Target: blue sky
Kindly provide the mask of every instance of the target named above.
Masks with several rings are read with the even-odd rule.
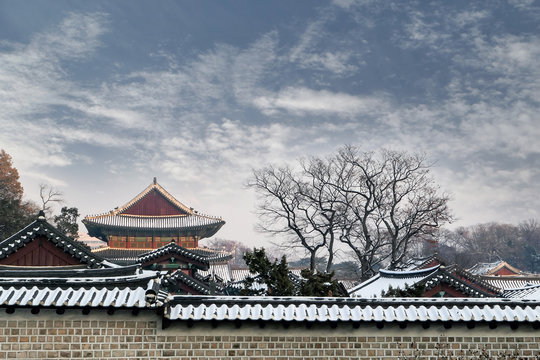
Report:
[[[540,115],[540,7],[538,1],[344,1],[6,1],[0,0],[0,147],[12,155],[28,198],[38,199],[39,183],[49,183],[63,190],[68,206],[77,206],[83,215],[105,212],[130,200],[154,178],[178,199],[202,212],[223,217],[228,222],[217,236],[262,246],[265,237],[255,232],[254,194],[244,186],[252,169],[269,163],[282,164],[303,156],[328,154],[344,144],[355,144],[367,151],[385,148],[424,152],[436,163],[434,174],[443,189],[453,194],[452,208],[458,220],[454,226],[493,221],[514,223],[540,215]]]

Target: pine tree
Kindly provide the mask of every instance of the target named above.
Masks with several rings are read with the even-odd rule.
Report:
[[[74,239],[78,239],[78,230],[79,228],[77,223],[77,219],[79,216],[78,208],[74,207],[69,208],[65,207],[62,207],[60,215],[54,216],[54,221],[57,229],[64,234]]]
[[[267,256],[264,247],[260,249],[256,249],[252,252],[246,252],[243,257],[251,273],[258,274],[254,277],[248,277],[244,282],[244,287],[239,294],[244,295],[261,295],[266,294],[274,296],[290,296],[294,295],[294,285],[289,276],[289,270],[285,255],[280,262],[275,261],[272,263]],[[255,283],[264,284],[263,288],[257,289],[253,288]]]
[[[335,280],[333,280],[334,273],[312,272],[308,269],[303,269],[301,272],[302,277],[306,280],[300,284],[299,295],[304,296],[330,297],[335,296],[347,296],[347,294],[343,287]]]

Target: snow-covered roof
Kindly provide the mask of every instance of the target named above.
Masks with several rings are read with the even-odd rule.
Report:
[[[527,287],[533,285],[540,285],[540,276],[482,276],[482,280],[486,282],[495,287],[505,290],[509,289],[513,289]]]
[[[498,299],[474,299],[408,298],[384,299],[319,298],[289,297],[285,298],[275,297],[240,297],[206,296],[176,296],[169,299],[164,316],[171,320],[212,320],[216,321],[247,320],[309,322],[424,322],[428,321],[449,322],[471,321],[476,322],[504,322],[508,321],[527,322],[540,322],[540,305],[537,301]]]
[[[3,267],[0,271],[0,306],[65,307],[136,307],[141,308],[154,305],[146,303],[145,297],[148,291],[158,292],[158,273],[154,271],[147,271],[141,270],[134,266],[129,267],[92,269],[82,268],[53,269],[47,268],[26,268],[18,267],[7,269]]]
[[[512,275],[516,275],[523,274],[522,271],[512,266],[503,260],[499,260],[494,262],[488,263],[478,263],[469,269],[467,270],[471,273],[475,275],[483,276],[496,275],[499,270],[505,269]]]
[[[144,308],[148,306],[145,297],[148,287],[124,288],[115,287],[111,289],[90,287],[91,288],[71,287],[67,288],[53,287],[39,287],[35,286],[29,287],[0,287],[0,305],[5,306],[71,307],[89,307]]]
[[[193,277],[186,274],[181,270],[178,270],[173,273],[169,275],[165,275],[165,277],[162,281],[162,284],[166,286],[177,286],[182,287],[181,284],[190,289],[198,293],[206,295],[211,294],[211,287],[207,284],[202,281],[202,279]]]
[[[540,284],[535,284],[537,285],[532,285],[514,289],[508,289],[504,291],[503,295],[505,298],[533,300],[540,301]]]
[[[211,236],[221,228],[225,223],[222,218],[201,214],[177,200],[160,185],[155,180],[151,184],[134,198],[124,205],[106,213],[86,216],[82,221],[89,231],[90,235],[100,237],[100,229],[147,229],[176,230],[181,229],[186,231],[205,230],[198,235],[204,234],[204,237]],[[150,194],[158,194],[161,202],[170,206],[175,210],[166,215],[158,215],[148,211],[145,206],[134,213],[128,212],[139,203],[152,196]]]
[[[430,268],[418,270],[400,271],[380,270],[380,273],[354,287],[349,292],[350,297],[359,297],[366,298],[381,297],[383,292],[387,292],[391,287],[394,289],[405,289],[406,286],[411,286],[425,279],[438,270],[441,265],[438,265]]]
[[[38,236],[43,236],[58,248],[89,267],[100,267],[103,259],[91,252],[88,248],[65,235],[61,233],[53,226],[46,221],[44,214],[41,211],[36,220],[15,234],[0,242],[0,260],[11,255],[31,242]]]
[[[218,277],[222,282],[226,283],[230,282],[232,278],[231,271],[229,264],[210,264],[210,266],[209,270],[199,270],[198,273],[199,274],[204,277],[214,275]]]
[[[205,269],[208,268],[209,264],[207,257],[190,250],[186,248],[180,246],[173,242],[149,252],[142,254],[138,256],[138,263],[145,263],[154,259],[159,258],[166,255],[177,255],[205,264]]]

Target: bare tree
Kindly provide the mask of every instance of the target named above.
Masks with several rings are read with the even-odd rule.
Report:
[[[279,168],[269,167],[254,171],[253,179],[247,184],[257,191],[261,200],[258,207],[262,222],[262,230],[276,235],[285,234],[290,236],[291,246],[301,246],[309,252],[313,271],[317,254],[324,249],[328,250],[327,271],[332,267],[335,239],[351,248],[360,261],[363,277],[369,276],[377,265],[388,260],[390,270],[399,268],[408,253],[410,245],[415,239],[428,237],[444,223],[452,220],[448,206],[449,196],[440,192],[429,172],[432,164],[426,163],[425,156],[385,150],[378,154],[360,152],[358,148],[346,145],[334,155],[326,158],[313,157],[300,162],[300,171],[294,172],[289,168]]]
[[[253,171],[253,178],[248,182],[248,186],[255,189],[259,195],[258,213],[261,219],[260,230],[275,235],[285,235],[288,241],[283,246],[294,248],[303,248],[309,253],[311,271],[316,270],[316,260],[318,252],[323,250],[328,244],[328,232],[321,225],[321,218],[324,218],[315,200],[318,198],[316,191],[308,185],[302,175],[295,173],[288,167],[276,168],[272,166]]]
[[[333,184],[339,192],[339,198],[344,208],[340,215],[341,229],[339,240],[352,250],[360,263],[362,278],[367,278],[373,275],[374,268],[386,259],[385,250],[388,243],[388,238],[385,231],[381,231],[382,227],[382,219],[378,210],[378,204],[382,201],[376,197],[382,196],[377,191],[377,178],[381,176],[382,170],[371,153],[359,154],[356,148],[348,146],[341,149],[333,159],[335,174],[335,180]]]
[[[390,247],[390,269],[398,268],[407,253],[411,240],[421,236],[431,235],[441,225],[452,220],[448,205],[450,199],[448,194],[439,194],[439,189],[430,175],[431,164],[426,163],[425,156],[416,154],[412,155],[403,152],[383,151],[381,155],[381,162],[382,176],[378,182],[376,198],[379,215],[389,237]]]
[[[42,203],[42,209],[49,217],[52,212],[52,208],[54,203],[60,204],[64,202],[63,193],[56,188],[51,185],[47,184],[40,184],[40,196]]]

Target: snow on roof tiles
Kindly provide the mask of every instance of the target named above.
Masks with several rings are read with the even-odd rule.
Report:
[[[520,288],[512,289],[508,289],[503,292],[503,297],[507,298],[518,299],[523,299],[540,301],[540,284],[535,284],[537,285],[532,285]]]
[[[438,265],[433,267],[421,270],[401,271],[380,270],[379,274],[365,281],[353,288],[349,292],[350,296],[366,298],[381,297],[382,293],[388,291],[390,287],[397,289],[403,289],[425,279],[438,270],[440,266]]]
[[[461,299],[425,299],[403,298],[384,300],[376,299],[318,298],[232,297],[198,296],[177,296],[170,299],[169,305],[165,310],[165,317],[171,320],[255,320],[278,321],[316,321],[321,322],[334,321],[397,322],[449,321],[500,322],[504,321],[533,322],[540,321],[540,303],[533,301],[511,301],[503,299]]]

